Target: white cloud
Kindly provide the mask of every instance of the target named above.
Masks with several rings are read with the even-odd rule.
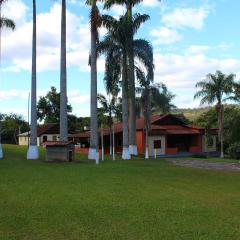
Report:
[[[52,7],[49,12],[41,13],[37,15],[37,71],[55,70],[59,69],[60,55],[60,40],[61,6],[56,2]],[[21,13],[22,24],[17,26],[16,30],[13,32],[4,32],[3,37],[2,45],[3,44],[2,59],[11,63],[2,71],[10,71],[31,70],[31,55],[32,33],[32,21],[27,21],[26,18],[27,13],[26,8]],[[67,62],[68,66],[78,67],[82,71],[89,71],[88,61],[90,45],[90,34],[89,23],[82,18],[68,11],[67,10]],[[104,67],[103,60],[100,58],[98,71],[103,71]],[[101,35],[105,33],[105,29],[100,29],[100,33]],[[8,9],[12,6],[9,1],[7,5]],[[16,1],[23,4],[20,0]]]
[[[15,98],[27,99],[28,95],[28,92],[30,91],[24,91],[26,90],[22,91],[17,89],[9,89],[11,90],[4,91],[0,91],[0,99],[1,101],[6,100],[17,99]]]
[[[142,6],[151,7],[155,7],[159,5],[160,3],[160,1],[158,0],[144,0],[142,4],[144,5]]]
[[[210,46],[204,45],[191,45],[187,50],[188,53],[196,54],[200,54],[210,50],[211,48]]]
[[[11,1],[5,4],[4,3],[4,7],[2,7],[2,14],[14,20],[16,24],[17,27],[22,25],[25,21],[27,16],[27,13],[29,9],[28,7],[23,1],[19,0],[11,0]]]
[[[186,27],[197,29],[202,29],[204,25],[204,22],[208,15],[210,11],[208,7],[202,7],[198,8],[178,8],[176,9],[172,12],[165,14],[162,18],[163,23],[168,26],[175,28],[179,28]]]
[[[179,107],[186,106],[192,107],[193,101],[193,97],[195,90],[195,84],[202,79],[209,73],[213,73],[217,70],[221,70],[223,72],[227,74],[231,73],[235,73],[240,77],[240,60],[231,58],[224,59],[212,58],[208,58],[202,54],[188,54],[184,55],[172,54],[161,54],[157,53],[154,55],[155,59],[155,82],[164,82],[174,94],[178,95],[178,99],[182,96],[189,100],[187,105],[187,99],[184,106],[181,101],[175,101]]]
[[[154,29],[150,31],[150,35],[154,38],[153,43],[157,45],[160,44],[171,44],[180,41],[182,38],[182,36],[175,30],[165,27],[161,27],[161,28]]]

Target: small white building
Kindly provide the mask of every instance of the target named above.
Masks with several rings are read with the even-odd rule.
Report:
[[[37,130],[37,144],[38,146],[42,146],[43,143],[47,141],[59,141],[59,124],[55,123],[48,123],[50,124],[45,124],[38,127]],[[30,140],[30,132],[26,132],[18,135],[19,145],[24,146],[28,146],[28,144]]]

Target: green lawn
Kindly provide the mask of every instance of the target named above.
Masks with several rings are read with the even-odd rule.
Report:
[[[172,240],[176,239],[187,240],[219,240],[223,239],[234,240],[240,239],[240,172],[196,169],[188,167],[175,166],[162,159],[145,161],[139,158],[131,161],[106,161],[99,166],[85,160],[86,156],[78,156],[80,163],[66,164],[45,163],[41,161],[29,161],[25,159],[26,149],[15,146],[4,145],[5,158],[0,163],[0,240],[20,239],[29,240],[43,239],[66,240],[101,239],[106,240],[117,239],[151,239]],[[43,150],[40,155],[44,158]]]

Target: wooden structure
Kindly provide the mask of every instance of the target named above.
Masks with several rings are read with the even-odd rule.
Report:
[[[44,145],[46,149],[46,160],[50,162],[70,162],[74,161],[74,146],[72,142],[70,141],[47,141],[49,142],[45,142]]]

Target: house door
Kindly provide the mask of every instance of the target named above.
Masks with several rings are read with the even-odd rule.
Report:
[[[47,141],[47,139],[48,141],[47,136],[43,136],[43,143]]]
[[[72,162],[73,160],[73,152],[71,151],[69,151],[69,155],[68,158],[69,162]]]

